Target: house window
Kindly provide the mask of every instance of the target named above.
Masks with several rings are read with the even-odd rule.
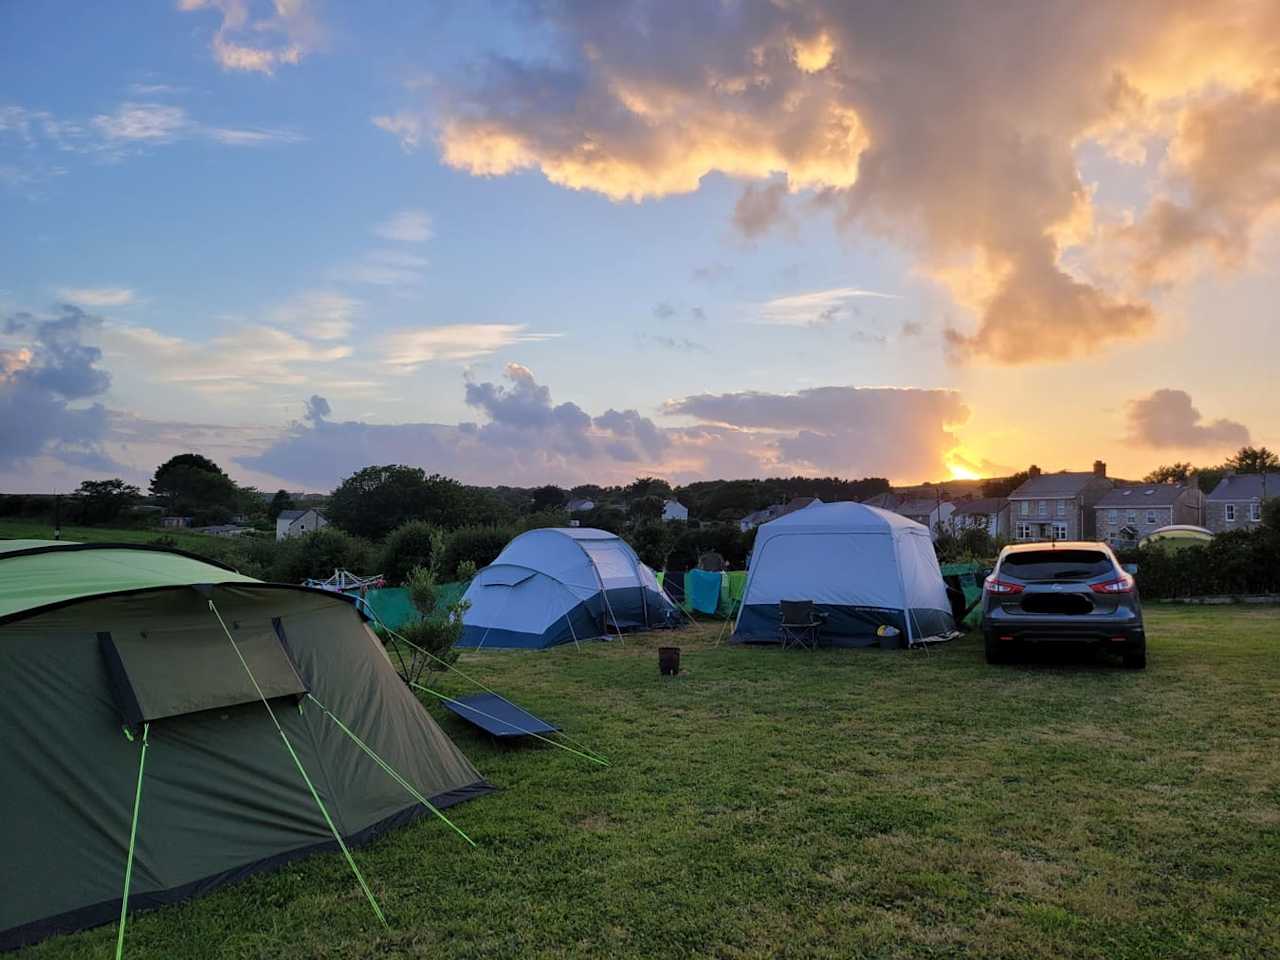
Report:
[[[1118,519],[1118,515],[1117,510],[1113,509],[1109,509],[1107,516],[1107,521],[1112,524],[1116,523]]]
[[[1057,502],[1057,508],[1056,513],[1058,517],[1066,517],[1066,502],[1061,500]]]
[[[1038,515],[1041,517],[1046,517],[1048,514],[1047,505],[1046,501],[1038,501]]]
[[[1260,501],[1251,503],[1250,519],[1255,522],[1262,520],[1262,505]]]
[[[1130,510],[1127,514],[1127,521],[1131,524],[1137,522],[1137,515],[1136,511]]]
[[[1019,522],[1017,525],[1016,535],[1018,540],[1029,540],[1034,538],[1034,525],[1029,523]]]
[[[1063,540],[1067,539],[1068,533],[1066,523],[1053,523],[1053,538],[1056,540]]]
[[[1020,514],[1025,517],[1029,515],[1029,508],[1030,506],[1029,501],[1022,501],[1020,504]]]
[[[1156,523],[1156,512],[1153,510],[1148,510],[1146,514],[1146,523],[1151,525]]]
[[[1236,508],[1235,504],[1225,504],[1225,520],[1228,522],[1234,522],[1236,519]]]

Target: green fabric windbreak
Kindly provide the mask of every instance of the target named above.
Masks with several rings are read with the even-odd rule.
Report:
[[[152,629],[147,631],[103,634],[101,642],[117,703],[126,722],[135,724],[212,709],[259,701],[258,692],[217,623],[179,630]],[[250,624],[236,624],[232,632],[240,651],[266,697],[299,696],[308,692],[294,669],[269,620]]]
[[[400,629],[406,624],[416,622],[422,617],[413,603],[408,589],[404,587],[369,589],[362,597],[367,612],[372,611],[378,621],[392,629]],[[436,585],[436,603],[430,617],[443,620],[447,616],[449,608],[463,597],[469,582],[447,582]]]
[[[13,556],[12,551],[0,552],[0,619],[25,611],[82,597],[159,587],[214,583],[256,583],[254,579],[193,558],[161,551],[109,547],[84,550],[68,543],[65,547],[31,555]]]
[[[944,577],[954,575],[959,577],[965,600],[966,606],[970,606],[982,596],[982,580],[985,568],[975,563],[948,563],[941,565],[941,572]],[[978,627],[981,623],[982,614],[980,606],[974,606],[965,619],[965,624],[971,627]]]

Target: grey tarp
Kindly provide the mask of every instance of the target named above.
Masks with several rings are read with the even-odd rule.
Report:
[[[0,875],[0,948],[17,946],[57,932],[115,920],[119,910],[140,747],[122,732],[123,713],[112,687],[102,637],[108,634],[137,653],[147,642],[198,649],[225,639],[204,594],[192,587],[169,587],[147,592],[81,600],[0,625],[0,767],[0,841],[5,868]],[[220,884],[336,844],[260,700],[159,719],[151,723],[130,905],[144,908],[197,895]],[[375,638],[344,597],[238,582],[208,589],[234,636],[278,636],[303,685],[433,803],[442,807],[488,789],[483,779],[401,682]],[[297,695],[273,698],[273,708],[343,836],[356,844],[426,812],[311,702]],[[145,687],[163,690],[168,669],[175,688],[199,686],[173,651],[134,679]]]

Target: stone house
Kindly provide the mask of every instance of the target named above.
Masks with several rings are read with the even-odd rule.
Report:
[[[1162,527],[1173,524],[1202,525],[1204,509],[1203,495],[1193,479],[1189,484],[1164,484],[1130,485],[1113,488],[1094,505],[1096,537],[1115,546],[1133,546],[1143,537]]]
[[[1205,499],[1205,517],[1203,525],[1215,533],[1239,529],[1254,529],[1261,523],[1263,501],[1280,497],[1280,473],[1262,474],[1227,474]]]
[[[976,499],[957,503],[950,522],[954,534],[959,535],[970,529],[981,529],[994,539],[1011,536],[1010,515],[1010,505],[1008,499],[1001,497]]]
[[[1097,502],[1113,488],[1114,484],[1107,476],[1105,462],[1096,461],[1092,472],[1065,472],[1045,474],[1036,466],[1030,467],[1028,479],[1009,495],[1010,521],[1013,526],[1013,538],[1020,541],[1059,540],[1091,540],[1096,538],[1096,518],[1094,508]]]

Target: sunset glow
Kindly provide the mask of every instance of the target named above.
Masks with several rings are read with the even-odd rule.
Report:
[[[1280,5],[1263,0],[1042,4],[1033,18],[1014,5],[947,3],[921,18],[906,4],[773,3],[570,5],[445,4],[426,15],[297,0],[183,0],[128,19],[91,5],[66,18],[37,5],[4,5],[0,108],[0,210],[7,242],[0,272],[0,486],[7,491],[70,489],[88,476],[145,481],[159,460],[188,448],[209,454],[244,484],[324,491],[370,461],[414,464],[477,484],[621,483],[637,477],[885,476],[898,483],[1006,475],[1036,462],[1046,469],[1082,469],[1100,458],[1119,476],[1141,476],[1161,462],[1215,463],[1244,442],[1280,447],[1280,403],[1271,366],[1280,349],[1274,305],[1280,298]],[[73,77],[42,53],[55,47],[85,69]]]

